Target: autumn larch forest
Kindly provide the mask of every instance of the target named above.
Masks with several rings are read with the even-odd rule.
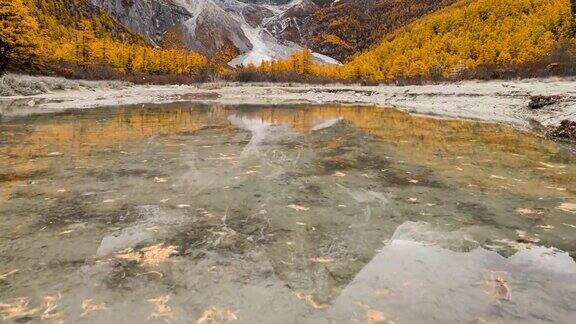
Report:
[[[576,46],[575,2],[568,0],[451,0],[436,1],[384,0],[371,2],[343,1],[321,9],[306,19],[306,29],[301,36],[305,48],[286,57],[233,67],[226,63],[241,53],[229,40],[212,52],[200,52],[187,49],[181,32],[177,29],[166,32],[160,44],[151,44],[149,40],[115,20],[103,9],[89,5],[83,0],[0,0],[0,71],[12,70],[30,73],[99,79],[108,78],[141,78],[167,75],[185,77],[190,81],[221,79],[248,81],[295,81],[312,82],[345,81],[388,82],[402,80],[435,80],[459,78],[499,78],[511,76],[573,75]],[[313,51],[341,60],[342,65],[319,63],[314,60]]]

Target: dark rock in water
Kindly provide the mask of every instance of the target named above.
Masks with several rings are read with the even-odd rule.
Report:
[[[568,120],[563,120],[559,126],[554,128],[547,133],[548,137],[554,139],[571,141],[572,142],[576,142],[576,122]]]
[[[529,105],[528,105],[530,109],[539,109],[547,106],[552,105],[558,102],[562,99],[562,96],[554,95],[556,96],[532,96]]]

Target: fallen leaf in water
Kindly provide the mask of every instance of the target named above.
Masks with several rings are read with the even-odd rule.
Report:
[[[167,179],[155,177],[154,180],[157,183],[166,183],[168,180]]]
[[[419,181],[414,179],[410,179],[408,182],[415,184],[419,183]]]
[[[296,222],[296,224],[302,226],[306,226],[306,224],[301,222]]]
[[[517,211],[516,212],[524,215],[528,215],[535,214],[535,211],[532,210],[527,208],[519,208],[515,210]]]
[[[345,173],[339,172],[335,172],[333,175],[333,176],[338,177],[345,177],[346,175]]]
[[[177,205],[178,210],[179,209],[183,209],[190,208],[191,206],[187,204],[181,204]]]
[[[59,294],[56,296],[48,296],[44,297],[44,301],[40,308],[42,310],[41,317],[40,317],[42,321],[49,320],[53,323],[63,323],[63,314],[57,311],[58,306],[57,302],[61,299],[61,295]]]
[[[494,175],[489,176],[494,179],[505,180],[506,180],[506,178],[502,176]]]
[[[15,270],[9,271],[9,272],[2,275],[0,275],[0,280],[4,280],[8,278],[7,277],[16,273],[20,270],[16,269]]]
[[[62,314],[56,311],[58,306],[57,301],[62,297],[59,295],[57,296],[46,296],[41,306],[36,308],[30,309],[28,307],[29,303],[29,299],[24,297],[15,299],[15,301],[11,304],[0,304],[0,311],[3,315],[4,320],[13,319],[17,320],[23,318],[36,316],[40,315],[40,320],[50,320],[55,323],[62,323]]]
[[[564,223],[562,224],[568,227],[575,228],[576,230],[576,225],[568,224],[569,223]]]
[[[259,171],[250,170],[245,173],[246,175],[255,174],[259,173]]]
[[[287,208],[290,208],[300,212],[301,211],[308,211],[310,208],[297,205],[293,204],[289,205],[288,204]]]
[[[60,232],[59,235],[64,235],[69,234],[75,231],[73,230],[65,230],[67,231]]]
[[[200,318],[195,322],[198,324],[217,324],[226,322],[230,322],[238,320],[237,315],[233,312],[229,310],[225,310],[214,307],[205,310]]]
[[[152,246],[136,251],[129,249],[117,253],[115,257],[122,260],[133,261],[137,262],[143,266],[157,266],[161,263],[168,259],[171,255],[177,254],[177,248],[174,246],[165,246],[162,244]]]
[[[14,300],[14,302],[10,304],[0,303],[0,311],[3,315],[3,319],[6,320],[16,319],[25,317],[32,316],[39,312],[40,308],[32,309],[28,309],[29,302],[29,298],[21,297],[23,298],[18,298]]]
[[[113,203],[116,201],[113,199],[107,199],[102,201],[104,202],[102,203]]]
[[[557,208],[559,209],[566,212],[572,213],[576,213],[576,203],[563,203]]]
[[[551,230],[555,228],[554,226],[550,225],[539,225],[536,227],[541,228],[547,230]]]
[[[334,262],[334,260],[333,258],[325,257],[318,257],[316,258],[311,258],[310,261],[314,263],[329,263]]]
[[[511,289],[503,275],[501,275],[496,273],[492,273],[489,282],[493,285],[494,293],[495,298],[503,300],[511,300]]]
[[[108,309],[104,302],[99,304],[94,303],[92,299],[87,299],[82,302],[82,308],[84,311],[81,315],[82,318],[92,312],[106,310]]]
[[[165,295],[154,299],[149,299],[148,301],[153,304],[155,308],[154,309],[150,315],[149,318],[165,318],[174,319],[175,314],[174,313],[171,307],[167,305],[168,301],[170,300],[170,296],[169,295]]]
[[[551,189],[559,191],[564,191],[568,190],[566,188],[556,187],[550,186],[545,187],[548,189]]]
[[[555,165],[547,163],[541,162],[540,163],[540,164],[548,168],[557,168],[562,169],[566,167],[562,165]]]
[[[368,310],[364,318],[364,319],[363,323],[370,324],[393,323],[390,321],[387,322],[382,312],[374,310]]]
[[[47,155],[53,157],[58,156],[62,156],[63,154],[59,152],[52,152]]]
[[[414,203],[418,202],[418,199],[416,198],[408,198],[408,201]]]

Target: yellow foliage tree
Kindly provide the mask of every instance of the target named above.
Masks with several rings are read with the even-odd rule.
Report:
[[[32,56],[35,45],[37,41],[37,33],[38,27],[37,23],[28,13],[27,9],[24,5],[21,0],[0,0],[0,76],[4,73],[9,64],[14,61],[29,60]]]

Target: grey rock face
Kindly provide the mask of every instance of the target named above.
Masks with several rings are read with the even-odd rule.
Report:
[[[119,22],[145,37],[156,45],[160,44],[165,32],[171,29],[192,17],[186,9],[179,6],[170,1],[162,0],[87,0],[94,5],[103,8],[114,18]]]
[[[147,38],[153,45],[160,45],[167,31],[179,31],[184,44],[188,49],[210,54],[228,44],[233,44],[247,61],[236,60],[239,65],[248,62],[257,64],[263,60],[282,58],[301,48],[298,44],[302,42],[301,30],[310,15],[320,8],[316,2],[321,0],[300,0],[296,1],[282,0],[256,0],[95,0],[86,0],[108,12],[114,19]]]

